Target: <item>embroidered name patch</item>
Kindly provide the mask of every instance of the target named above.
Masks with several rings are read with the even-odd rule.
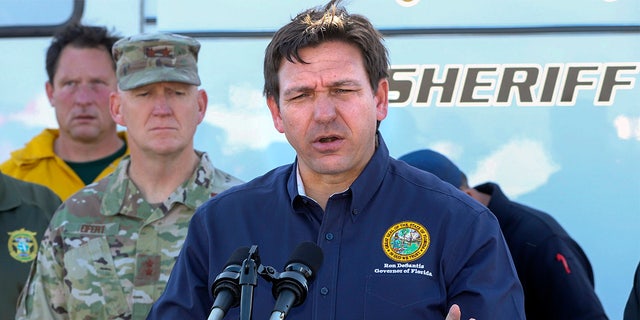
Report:
[[[114,235],[118,233],[119,227],[118,223],[95,224],[79,223],[69,223],[64,226],[64,231],[65,235],[70,236],[68,235],[75,236],[80,235],[105,236]]]

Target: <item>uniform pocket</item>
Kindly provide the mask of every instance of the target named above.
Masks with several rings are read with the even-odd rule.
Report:
[[[72,319],[99,318],[107,318],[124,314],[128,309],[124,293],[115,266],[107,240],[103,237],[97,237],[90,240],[78,247],[67,251],[64,257],[65,269],[65,280],[70,288],[70,295],[66,305]]]

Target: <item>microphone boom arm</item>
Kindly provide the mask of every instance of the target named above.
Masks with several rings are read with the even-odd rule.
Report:
[[[257,244],[250,247],[248,258],[243,261],[239,278],[239,284],[241,287],[240,310],[240,320],[250,320],[252,316],[253,295],[255,286],[257,286],[258,272],[258,266],[260,265],[260,261]]]

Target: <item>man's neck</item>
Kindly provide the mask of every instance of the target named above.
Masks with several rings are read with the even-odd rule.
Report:
[[[73,140],[59,136],[54,142],[54,151],[56,155],[66,161],[75,162],[86,162],[93,161],[104,158],[113,154],[122,148],[125,143],[118,135],[113,135],[108,138],[101,140],[97,143],[93,142],[89,143]]]
[[[200,158],[193,149],[188,152],[184,152],[180,155],[176,157],[158,156],[150,157],[140,153],[131,150],[131,162],[127,172],[129,176],[144,195],[145,200],[150,203],[160,203],[164,201],[185,181],[191,176],[200,162]]]

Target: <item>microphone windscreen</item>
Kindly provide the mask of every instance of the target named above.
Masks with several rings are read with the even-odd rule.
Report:
[[[289,260],[286,265],[297,263],[305,265],[309,267],[314,275],[323,262],[323,253],[321,248],[312,242],[303,242],[298,245],[294,250],[291,255]]]
[[[248,247],[238,247],[230,257],[225,265],[225,268],[231,265],[242,265],[243,261],[249,256],[249,252],[250,248]]]

